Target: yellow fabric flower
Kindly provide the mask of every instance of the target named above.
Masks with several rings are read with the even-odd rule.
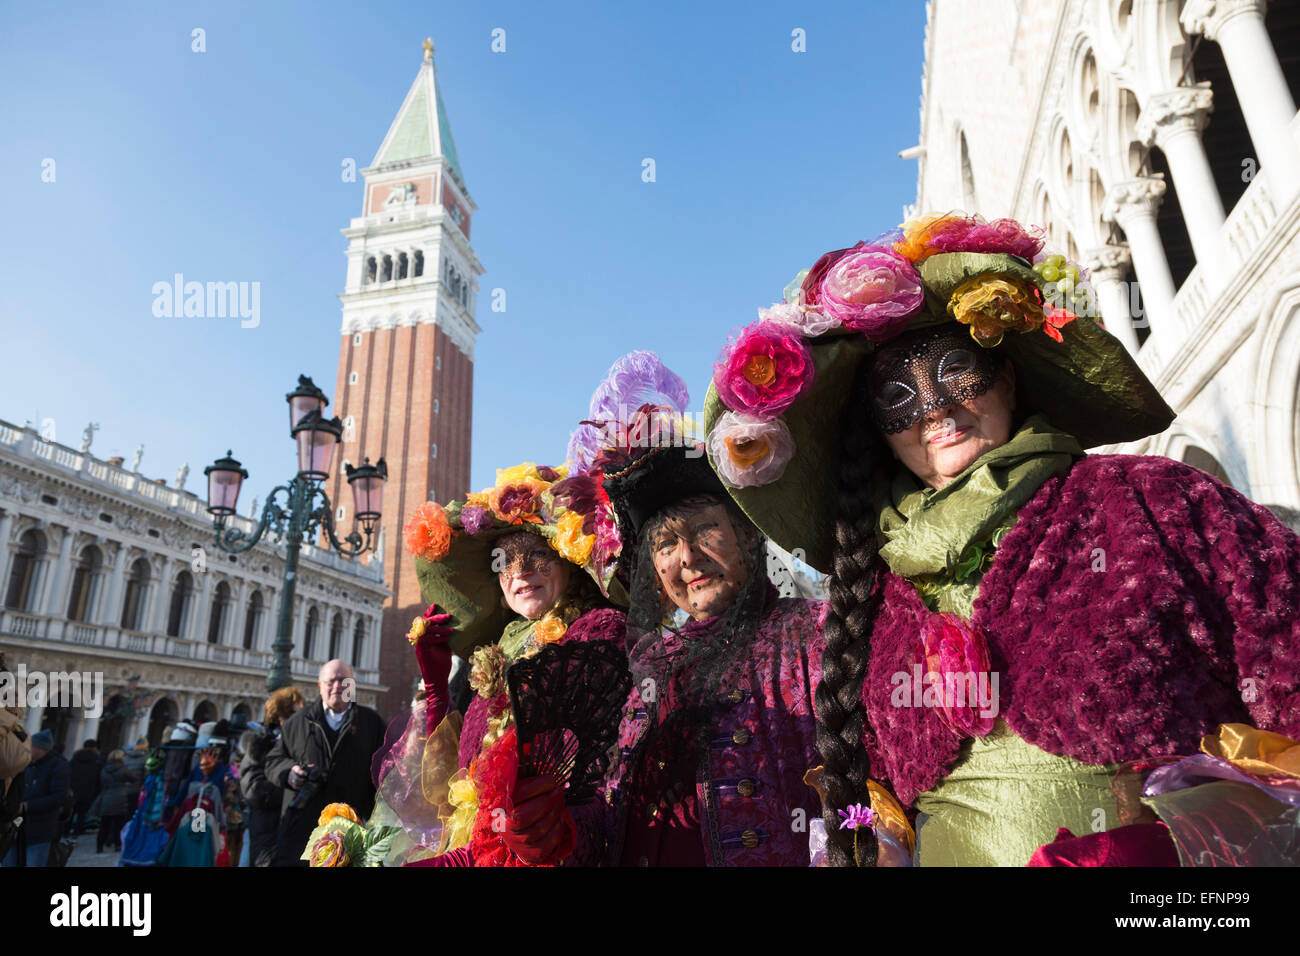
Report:
[[[561,516],[556,525],[556,533],[550,540],[551,546],[566,560],[578,566],[584,566],[590,558],[595,541],[595,535],[584,535],[582,531],[583,517],[579,513],[570,511]]]
[[[490,496],[492,489],[487,489],[481,492],[471,492],[466,495],[464,506],[474,506],[486,509],[490,509]]]
[[[355,811],[347,803],[330,803],[322,811],[318,820],[318,826],[325,826],[333,817],[342,817],[356,823],[361,823]]]
[[[476,789],[470,776],[465,770],[460,770],[449,782],[449,792],[448,801],[455,808],[445,822],[445,836],[446,844],[444,852],[457,849],[468,844],[471,840],[477,815],[478,801]]]
[[[542,481],[537,465],[531,462],[526,462],[508,469],[497,469],[495,487],[500,487],[504,485],[521,483],[526,479],[532,479],[538,481]]]
[[[427,628],[427,623],[423,617],[417,617],[413,619],[411,627],[406,636],[410,644],[415,645],[424,634]]]
[[[958,322],[969,326],[972,338],[983,347],[990,348],[1000,344],[1006,331],[1029,332],[1041,327],[1044,321],[1044,314],[1037,288],[1028,282],[1007,276],[993,275],[981,275],[967,280],[956,288],[949,299],[948,310]]]
[[[312,848],[309,863],[310,867],[323,868],[337,868],[350,866],[351,860],[346,850],[344,836],[337,831],[323,835]]]
[[[470,662],[471,667],[469,681],[473,689],[481,696],[488,699],[498,696],[504,689],[504,675],[507,664],[505,655],[497,644],[482,646],[472,654]]]
[[[534,634],[539,645],[546,645],[560,641],[564,636],[567,630],[565,623],[557,617],[545,617],[537,623]]]

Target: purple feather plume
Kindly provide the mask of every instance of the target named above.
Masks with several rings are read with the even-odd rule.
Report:
[[[689,404],[689,391],[683,379],[664,365],[657,354],[651,351],[633,351],[615,361],[604,379],[593,393],[589,409],[589,419],[594,422],[616,422],[630,418],[637,409],[646,404],[670,407],[679,414],[685,414]],[[575,471],[587,471],[607,446],[607,433],[603,428],[590,424],[581,424],[572,436],[568,449],[568,458]]]

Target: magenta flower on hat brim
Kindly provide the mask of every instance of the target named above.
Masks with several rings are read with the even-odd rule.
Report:
[[[750,414],[761,420],[770,420],[789,408],[811,384],[814,374],[812,357],[798,330],[791,327],[766,323],[757,323],[741,330],[735,341],[725,349],[714,369],[714,383],[723,401],[731,410]]]

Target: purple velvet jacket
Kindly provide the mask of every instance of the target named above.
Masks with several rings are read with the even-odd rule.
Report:
[[[816,601],[777,598],[772,590],[771,605],[745,655],[727,670],[716,689],[717,721],[709,754],[695,782],[695,810],[698,814],[700,839],[703,859],[710,866],[808,866],[809,860],[807,824],[821,812],[816,792],[802,781],[807,770],[821,762],[815,746],[814,694],[821,675],[825,605]],[[649,795],[632,791],[627,778],[628,765],[642,756],[638,747],[649,728],[647,708],[635,687],[628,700],[619,735],[620,765],[612,767],[599,801],[571,810],[579,840],[570,864],[623,863],[625,841],[634,838],[649,847],[656,842],[644,833],[629,834],[629,809],[656,803]],[[645,651],[643,660],[631,662],[643,672],[656,673],[659,688],[668,687],[672,659],[684,646],[671,632]],[[689,625],[682,631],[691,639],[707,639],[707,627]],[[670,850],[654,861],[660,865],[682,865]],[[615,639],[612,630],[601,635],[594,627],[587,638]],[[670,710],[660,707],[661,722]]]
[[[1300,736],[1300,540],[1266,510],[1197,469],[1158,456],[1085,456],[1069,470],[1051,478],[1022,508],[981,583],[972,621],[988,638],[992,669],[1000,675],[1000,715],[1019,736],[1043,750],[1096,766],[1148,756],[1197,753],[1201,737],[1224,722],[1243,722],[1294,737]],[[918,635],[928,612],[912,584],[889,573],[878,586],[885,590],[872,635],[871,657],[863,694],[870,725],[866,741],[874,778],[886,784],[905,806],[943,780],[959,755],[960,741],[929,707],[891,707],[891,676],[923,662]]]

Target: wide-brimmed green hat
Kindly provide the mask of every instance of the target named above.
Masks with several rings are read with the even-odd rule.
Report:
[[[737,504],[771,540],[825,573],[831,570],[834,526],[838,507],[838,469],[853,383],[860,367],[879,347],[860,332],[839,328],[801,340],[811,357],[811,379],[775,419],[789,429],[774,438],[776,443],[793,441],[793,452],[778,479],[738,488],[719,467],[717,456],[726,446],[712,434],[721,417],[730,410],[714,384],[710,385],[703,410],[711,460]],[[1065,321],[1066,315],[1050,309],[1052,333],[1041,324],[1030,331],[1007,331],[998,347],[1015,366],[1019,407],[1043,414],[1053,426],[1074,436],[1084,448],[1139,439],[1164,430],[1176,416],[1121,343],[1085,314]],[[914,265],[924,290],[924,300],[890,337],[918,328],[957,321],[948,309],[953,295],[979,277],[1002,277],[1042,289],[1043,279],[1026,259],[1005,253],[956,251],[931,254]]]
[[[451,614],[453,635],[449,643],[453,652],[466,660],[477,647],[497,641],[516,613],[505,605],[497,574],[493,569],[494,551],[504,536],[526,531],[543,539],[577,571],[591,576],[593,597],[598,587],[613,603],[626,605],[626,597],[616,582],[599,578],[591,560],[595,535],[582,533],[582,516],[554,502],[550,488],[565,476],[565,470],[525,464],[497,473],[497,486],[443,506],[428,502],[421,505],[406,526],[407,547],[415,556],[415,566],[423,600]]]

